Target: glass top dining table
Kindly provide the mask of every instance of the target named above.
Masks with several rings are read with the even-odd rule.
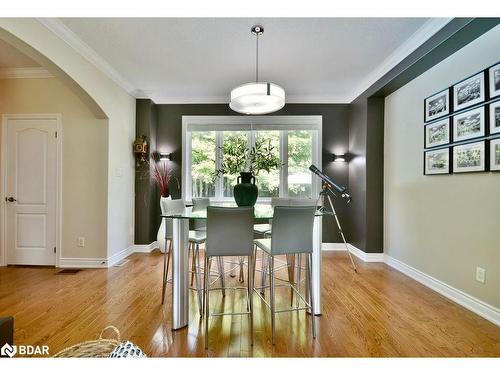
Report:
[[[172,250],[172,327],[174,330],[187,327],[189,319],[189,293],[188,282],[189,266],[188,251],[189,219],[207,220],[207,208],[197,209],[190,207],[185,207],[184,209],[160,215],[163,219],[172,219],[172,234],[171,236]],[[312,278],[315,313],[321,316],[321,254],[322,232],[322,216],[326,214],[319,207],[315,216],[313,228]],[[254,206],[254,216],[256,221],[269,220],[273,218],[273,208],[271,204],[259,203]],[[236,207],[236,203],[223,203],[211,204],[211,206],[228,207]],[[167,226],[165,226],[165,238],[168,239],[166,231]]]
[[[175,219],[201,219],[199,220],[207,219],[207,208],[198,209],[194,209],[194,207],[186,207],[182,210],[160,215],[164,218]],[[273,218],[273,212],[274,210],[272,204],[262,203],[257,203],[254,207],[254,218],[257,220],[269,220]],[[238,207],[235,203],[226,202],[228,203],[223,203],[211,204],[211,206],[224,207]],[[316,212],[316,216],[323,216],[324,214],[322,210],[318,209]]]

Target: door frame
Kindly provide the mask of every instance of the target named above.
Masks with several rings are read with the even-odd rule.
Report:
[[[55,215],[56,213],[55,223],[56,231],[55,236],[56,248],[55,267],[59,267],[62,254],[62,147],[63,143],[62,122],[62,115],[59,113],[49,113],[45,114],[2,114],[1,132],[2,136],[1,140],[0,171],[0,189],[1,193],[0,200],[0,224],[1,228],[0,251],[0,266],[7,266],[7,260],[6,226],[7,214],[7,206],[5,201],[7,186],[7,126],[8,120],[14,119],[55,120],[57,133],[56,142],[56,204]]]

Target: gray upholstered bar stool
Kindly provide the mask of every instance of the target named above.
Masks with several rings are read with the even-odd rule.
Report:
[[[274,210],[272,225],[272,233],[271,238],[259,239],[255,240],[255,245],[267,253],[269,262],[270,296],[270,300],[269,304],[259,293],[257,293],[268,307],[269,306],[271,311],[272,343],[275,344],[275,314],[277,313],[301,310],[310,310],[313,338],[316,338],[314,303],[313,297],[312,272],[313,230],[314,217],[316,210],[316,206],[276,206]],[[282,255],[294,255],[297,254],[306,254],[306,273],[308,293],[308,300],[301,295],[299,290],[294,286],[292,281],[279,279],[287,284],[281,284],[277,286],[291,287],[299,299],[303,300],[304,306],[298,306],[294,308],[277,310],[275,303],[275,278],[275,256]]]
[[[280,265],[288,267],[289,279],[292,282],[296,281],[297,288],[300,288],[302,266],[301,265],[301,254],[296,254],[297,262],[295,258],[295,254],[291,255],[287,255],[287,262]],[[285,198],[273,197],[271,200],[271,205],[273,208],[277,206],[314,206],[318,203],[316,199],[306,198]],[[267,274],[267,266],[268,262],[266,260],[265,252],[263,252],[261,266],[261,287],[265,285]],[[270,222],[269,229],[264,233],[264,237],[270,237],[272,234],[272,219]],[[291,291],[291,305],[293,302],[293,288]],[[297,264],[297,275],[294,274],[293,270],[295,270],[295,264]],[[261,288],[261,294],[265,296],[265,289]]]
[[[199,249],[199,245],[205,242],[206,238],[206,232],[201,231],[189,230],[188,240],[189,242],[188,253],[192,251],[192,275],[196,280],[196,288],[200,315],[202,315],[202,292],[201,277],[196,267],[196,264],[199,258],[199,253],[194,250]],[[164,302],[165,292],[168,279],[168,274],[172,247],[173,219],[164,219],[166,222],[166,233],[164,253],[163,278],[162,285],[162,305]],[[162,199],[161,204],[162,214],[165,215],[181,213],[183,212],[186,206],[184,200],[180,199],[173,200],[167,199]],[[167,250],[167,241],[171,242]]]
[[[207,209],[207,236],[204,265],[205,269],[204,277],[205,311],[205,348],[208,349],[209,320],[210,316],[220,316],[229,314],[234,315],[241,315],[248,314],[250,318],[250,327],[251,343],[253,346],[253,313],[252,292],[254,287],[253,282],[253,267],[254,263],[253,258],[253,231],[254,211],[254,207],[213,207],[209,206]],[[247,311],[226,313],[221,312],[210,314],[210,307],[209,300],[210,290],[219,290],[225,288],[210,288],[210,259],[213,257],[248,257],[248,266],[247,287],[234,287],[230,289],[246,289],[247,297]]]

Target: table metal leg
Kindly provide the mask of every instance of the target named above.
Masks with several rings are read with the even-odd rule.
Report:
[[[178,219],[173,219],[172,254],[172,328],[175,330],[188,326],[189,305],[188,282],[189,269],[188,248],[189,221],[184,219]]]
[[[313,243],[312,266],[312,276],[313,292],[314,294],[312,299],[314,304],[314,311],[315,315],[321,315],[321,280],[322,258],[322,252],[321,248],[322,242],[322,216],[315,216],[313,230]]]

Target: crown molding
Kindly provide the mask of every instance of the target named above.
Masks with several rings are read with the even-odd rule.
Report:
[[[212,104],[229,102],[229,96],[204,96],[194,97],[162,96],[144,92],[136,88],[118,72],[104,59],[88,45],[84,42],[60,20],[56,18],[37,18],[39,22],[60,38],[128,93],[135,98],[148,98],[159,104]],[[314,96],[292,95],[286,97],[286,103],[327,103],[346,104],[350,103],[384,75],[419,47],[452,20],[452,18],[432,18],[427,21],[405,42],[401,45],[379,65],[369,73],[363,81],[352,92],[342,96]]]
[[[47,70],[43,68],[39,67],[29,67],[25,68],[0,68],[0,79],[16,79],[49,78],[55,77]]]
[[[373,70],[366,77],[351,94],[349,98],[349,103],[353,101],[377,81],[403,60],[450,22],[454,18],[432,18],[427,21],[406,41],[401,45],[380,64]]]
[[[112,80],[119,86],[132,96],[136,89],[132,84],[128,81],[94,50],[84,42],[60,20],[56,18],[38,18],[37,20],[44,26],[65,42],[82,56],[86,59]]]

